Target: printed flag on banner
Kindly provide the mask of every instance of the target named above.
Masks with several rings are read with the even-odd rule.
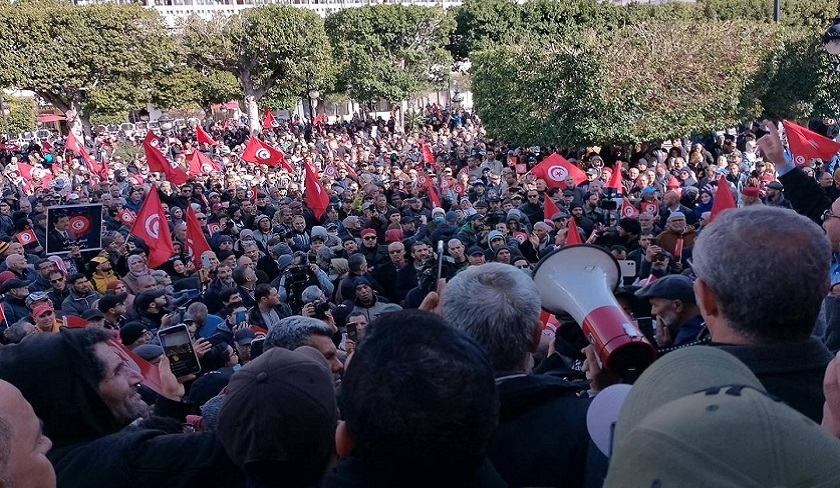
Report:
[[[184,170],[169,162],[160,151],[158,138],[152,131],[148,131],[143,143],[143,147],[149,169],[154,172],[163,173],[167,181],[177,185],[182,185],[187,182],[188,176]]]
[[[40,243],[45,246],[47,255],[68,253],[76,246],[81,252],[101,249],[102,229],[102,204],[84,204],[82,205],[50,206],[46,210],[47,225],[46,232],[46,243]]]
[[[557,153],[553,153],[533,168],[530,172],[536,176],[546,181],[546,185],[550,188],[560,188],[565,187],[565,180],[570,176],[574,178],[576,184],[579,184],[587,180],[585,172],[565,159]]]
[[[203,232],[200,224],[191,205],[187,207],[186,216],[187,229],[186,231],[187,251],[192,257],[194,265],[197,270],[202,268],[201,257],[204,252],[212,250]]]
[[[621,164],[622,163],[618,162],[612,173],[610,180],[606,186],[606,187],[611,188],[616,188],[619,194],[624,195],[625,191],[623,184],[623,178],[621,168]]]
[[[218,142],[213,139],[203,128],[201,125],[196,125],[196,137],[198,143],[205,143],[209,145],[214,146],[218,145]]]
[[[315,173],[308,164],[303,164],[305,175],[306,188],[305,189],[307,206],[312,210],[316,218],[320,220],[324,214],[329,202],[329,196]]]
[[[294,170],[285,158],[283,153],[272,147],[265,144],[257,138],[251,137],[241,157],[241,159],[247,162],[251,162],[257,164],[264,164],[271,167],[275,167],[280,163],[289,173],[294,173]]]
[[[135,218],[131,211],[127,209],[123,209],[119,215],[119,219],[122,224],[128,226],[134,223]]]
[[[710,223],[715,219],[717,215],[725,210],[737,208],[737,206],[729,186],[722,177],[718,182],[717,188],[714,199],[709,220]]]
[[[264,108],[264,112],[263,129],[272,129],[280,126],[276,121],[272,113],[268,107]]]
[[[113,339],[108,341],[109,346],[120,358],[128,367],[141,374],[143,378],[142,384],[159,394],[163,394],[162,384],[158,367],[146,361],[118,341]]]
[[[38,242],[36,235],[32,229],[28,229],[28,230],[17,233],[15,236],[19,243],[24,246]]]
[[[421,141],[420,146],[422,154],[423,163],[434,164],[435,158],[431,150],[428,145],[425,141]]]
[[[176,254],[166,219],[166,215],[163,210],[157,190],[153,187],[147,196],[130,231],[131,234],[143,240],[149,248],[148,263],[149,268],[155,268],[167,262],[169,258]]]
[[[783,121],[788,143],[795,166],[808,166],[811,159],[820,159],[827,163],[840,151],[840,144],[802,126],[787,121]]]
[[[621,208],[621,217],[628,218],[636,218],[639,216],[639,212],[631,202],[626,198],[624,198]]]
[[[554,215],[560,212],[559,208],[557,206],[553,200],[549,196],[546,192],[544,199],[544,219],[550,221],[551,221]]]
[[[570,218],[568,221],[568,230],[566,239],[565,246],[575,245],[579,244],[583,244],[579,229],[575,221],[575,218]]]

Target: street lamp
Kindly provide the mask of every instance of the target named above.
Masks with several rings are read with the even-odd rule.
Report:
[[[2,110],[4,137],[5,139],[5,134],[9,132],[8,119],[11,113],[10,106],[5,99],[1,93],[0,95],[0,110]]]
[[[318,98],[320,97],[320,93],[318,89],[313,88],[308,91],[308,93],[310,104],[310,120],[314,120],[315,116],[315,112],[318,102]]]
[[[840,55],[840,14],[834,18],[832,25],[827,30],[822,37],[825,48],[827,52],[833,55]]]

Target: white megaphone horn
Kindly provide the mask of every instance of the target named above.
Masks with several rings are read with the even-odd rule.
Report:
[[[584,244],[564,247],[545,256],[535,267],[533,278],[540,294],[543,309],[555,314],[566,312],[572,316],[581,327],[586,338],[595,348],[597,355],[603,366],[625,378],[634,378],[656,359],[656,350],[624,312],[614,297],[613,292],[619,285],[621,274],[618,263],[612,255],[598,247]]]

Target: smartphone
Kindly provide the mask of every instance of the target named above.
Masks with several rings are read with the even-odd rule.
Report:
[[[201,369],[198,357],[195,351],[189,331],[184,323],[158,330],[159,341],[166,355],[170,362],[170,367],[176,378],[199,373]]]
[[[618,260],[619,265],[621,272],[621,277],[636,277],[636,262],[632,260]]]
[[[657,344],[655,338],[655,333],[653,325],[653,321],[652,317],[642,317],[636,319],[637,325],[639,329],[643,334],[650,342],[652,344]]]
[[[356,342],[358,338],[358,331],[356,323],[349,322],[346,326],[347,339]]]
[[[317,257],[315,254],[311,253],[310,253],[306,256],[308,256],[308,260],[309,264],[316,264],[317,262]]]
[[[212,265],[211,264],[211,260],[209,255],[202,255],[201,258],[202,267],[206,269],[210,269]]]
[[[437,260],[436,279],[434,283],[434,288],[436,292],[439,283],[442,276],[442,268],[444,256],[444,244],[443,240],[439,240],[437,246]]]
[[[206,339],[212,346],[215,346],[225,342],[223,335],[219,333],[218,333],[211,336]]]
[[[250,359],[252,360],[261,355],[264,351],[264,347],[265,337],[261,337],[259,338],[255,338],[251,343]]]
[[[247,311],[238,311],[234,313],[235,321],[237,326],[247,321]]]

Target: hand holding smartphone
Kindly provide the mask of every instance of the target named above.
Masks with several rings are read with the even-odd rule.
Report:
[[[166,355],[170,362],[170,367],[174,375],[178,378],[199,373],[201,369],[198,357],[194,348],[188,328],[184,323],[161,329],[158,332],[159,341]]]

